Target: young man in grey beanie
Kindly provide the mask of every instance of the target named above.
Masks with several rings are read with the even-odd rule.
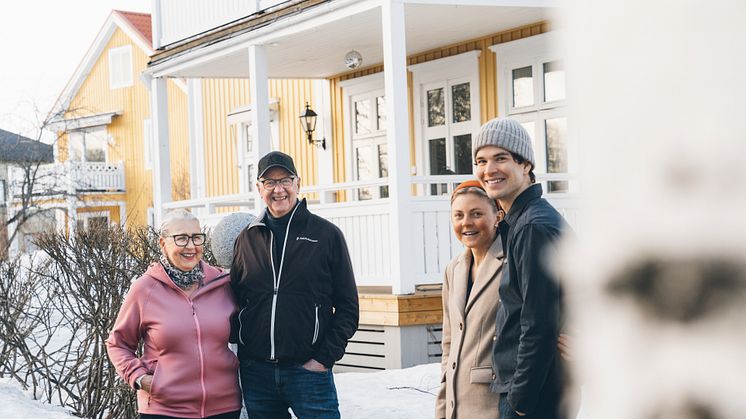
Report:
[[[542,186],[535,183],[534,169],[535,163],[533,150],[528,132],[517,121],[506,119],[493,119],[482,126],[473,143],[477,177],[489,195],[497,200],[506,214],[498,226],[503,246],[507,253],[506,264],[499,288],[500,304],[496,318],[496,338],[493,350],[493,368],[495,372],[492,390],[500,393],[499,418],[504,419],[523,417],[547,419],[566,418],[560,406],[563,388],[563,376],[556,344],[560,331],[561,290],[558,282],[546,263],[557,252],[557,243],[563,231],[568,228],[562,217],[542,196]]]

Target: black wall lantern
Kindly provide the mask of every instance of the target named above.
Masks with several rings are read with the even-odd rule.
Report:
[[[301,122],[304,132],[306,133],[309,144],[315,145],[319,146],[320,145],[322,149],[325,149],[325,138],[318,140],[313,140],[313,133],[316,127],[317,115],[309,106],[308,102],[306,102],[306,107],[304,113],[300,115]]]

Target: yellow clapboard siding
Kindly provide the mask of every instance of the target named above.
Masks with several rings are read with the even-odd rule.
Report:
[[[206,196],[214,196],[239,193],[238,147],[239,127],[228,124],[227,118],[229,113],[239,107],[250,104],[249,79],[206,79],[202,81],[204,141],[205,158]],[[295,160],[299,174],[306,185],[316,183],[315,151],[307,142],[298,118],[306,101],[311,101],[313,96],[312,80],[269,80],[269,97],[278,99],[278,118],[280,150],[292,156]]]

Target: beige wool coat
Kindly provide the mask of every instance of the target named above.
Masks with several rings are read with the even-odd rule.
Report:
[[[489,391],[490,384],[493,378],[492,361],[492,352],[495,335],[495,318],[499,303],[498,290],[504,258],[499,234],[476,272],[476,278],[467,302],[466,298],[467,284],[472,258],[471,250],[467,249],[463,254],[453,259],[447,267],[443,287],[443,317],[441,386],[436,402],[435,419],[463,419],[498,418],[499,395]]]

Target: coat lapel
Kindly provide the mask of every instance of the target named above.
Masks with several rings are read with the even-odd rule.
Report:
[[[503,258],[502,243],[499,236],[497,236],[490,248],[486,257],[479,267],[476,274],[477,280],[474,284],[467,303],[463,313],[467,313],[481,293],[487,288],[492,281],[499,281],[498,275],[503,264]],[[497,295],[493,298],[498,299]],[[465,297],[465,289],[464,291],[464,299]]]
[[[466,295],[469,272],[472,261],[471,251],[467,248],[465,252],[459,257],[459,261],[454,270],[452,285],[451,284],[452,289],[450,306],[457,309],[458,312],[462,321],[465,317]]]

